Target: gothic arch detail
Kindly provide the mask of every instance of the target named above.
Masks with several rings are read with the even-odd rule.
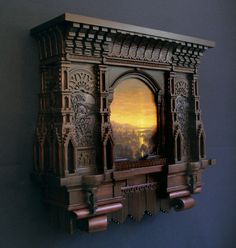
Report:
[[[116,78],[110,87],[113,91],[115,87],[121,82],[127,79],[138,79],[145,83],[152,91],[155,95],[159,93],[160,95],[161,88],[156,80],[149,75],[141,71],[129,71],[125,73]]]
[[[197,138],[198,142],[198,147],[199,159],[204,159],[205,157],[206,152],[205,149],[205,133],[201,125],[200,126],[198,132]]]
[[[177,80],[179,81],[175,82],[175,94],[179,96],[181,96],[188,97],[189,93],[189,85],[187,81],[185,80]]]
[[[113,169],[114,155],[113,149],[114,145],[113,138],[112,139],[112,134],[111,130],[107,132],[103,140],[103,159],[104,167],[106,170]]]
[[[65,134],[64,133],[63,142],[63,154],[64,168],[65,174],[67,173],[71,174],[76,172],[77,164],[77,150],[78,144],[74,134],[69,132]]]
[[[174,148],[175,152],[174,157],[175,155],[175,161],[177,162],[181,162],[183,158],[183,148],[184,138],[181,131],[180,130],[178,126],[177,126],[174,133],[174,141],[175,147],[174,145],[175,149]]]

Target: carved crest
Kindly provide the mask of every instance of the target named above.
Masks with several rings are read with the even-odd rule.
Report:
[[[70,76],[69,89],[76,91],[78,90],[86,92],[92,95],[94,91],[95,87],[94,86],[94,78],[92,74],[88,71],[83,69],[80,69],[73,72],[73,70]]]

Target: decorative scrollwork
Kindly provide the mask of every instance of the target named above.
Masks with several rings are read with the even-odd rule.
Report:
[[[74,113],[73,121],[76,129],[78,144],[81,147],[86,147],[94,145],[94,130],[96,122],[96,103],[95,90],[96,88],[95,83],[94,76],[91,72],[81,69],[79,69],[70,75],[69,88],[72,92],[71,97],[72,106]]]
[[[155,182],[153,183],[149,183],[143,184],[132,186],[130,186],[122,187],[122,192],[126,194],[129,193],[131,193],[143,191],[156,190],[158,188],[158,184]]]
[[[188,148],[187,143],[186,145],[188,135],[187,135],[188,117],[188,112],[189,104],[186,97],[184,97],[180,95],[176,99],[176,105],[177,119],[179,126],[180,129],[182,134],[183,134],[184,139],[183,144],[183,154],[185,157],[188,153]]]
[[[79,69],[70,75],[70,79],[69,88],[70,89],[74,91],[80,90],[81,91],[87,92],[89,94],[93,94],[95,89],[94,84],[94,78],[92,74],[88,71],[87,70]]]
[[[165,63],[171,63],[172,53],[172,49],[163,42],[161,41],[148,40],[148,39],[135,36],[136,37],[121,35],[116,35],[118,36],[114,39],[114,43],[110,45],[110,51],[108,54],[109,57],[121,58],[140,61],[158,62]]]
[[[189,105],[186,98],[181,96],[178,96],[176,99],[177,118],[177,120],[179,124],[181,131],[183,132],[185,128],[186,121],[188,118],[188,114],[187,112]]]
[[[95,150],[85,150],[87,151],[81,150],[83,151],[78,151],[78,162],[79,166],[86,167],[87,167],[91,166],[95,164],[96,152]]]
[[[178,80],[175,84],[175,91],[176,95],[181,96],[189,97],[188,96],[189,92],[189,86],[187,81],[183,80],[179,81]]]

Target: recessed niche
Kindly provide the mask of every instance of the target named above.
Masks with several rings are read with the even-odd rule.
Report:
[[[74,157],[74,149],[73,145],[71,141],[69,141],[67,151],[67,164],[69,173],[71,174],[75,172]]]

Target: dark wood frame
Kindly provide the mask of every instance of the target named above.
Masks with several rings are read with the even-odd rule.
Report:
[[[44,187],[45,199],[49,206],[53,223],[71,232],[78,228],[85,229],[91,232],[105,230],[109,219],[122,224],[128,216],[140,221],[144,214],[152,215],[160,211],[167,212],[173,207],[177,210],[189,209],[195,204],[191,194],[200,192],[202,187],[201,176],[204,169],[216,161],[206,159],[205,144],[205,135],[201,115],[198,87],[198,68],[200,57],[205,50],[214,46],[214,42],[186,36],[145,28],[66,13],[31,30],[31,34],[38,40],[40,59],[41,86],[38,121],[35,138],[35,162],[33,178]],[[113,152],[114,143],[110,118],[110,105],[112,101],[114,88],[121,81],[128,78],[139,78],[151,88],[156,97],[158,113],[158,158],[135,161],[115,162]]]

